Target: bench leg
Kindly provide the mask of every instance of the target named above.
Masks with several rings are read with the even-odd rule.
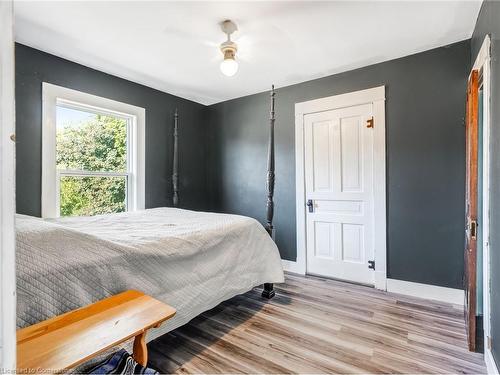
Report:
[[[262,297],[269,299],[271,299],[275,294],[274,288],[272,283],[264,283],[264,288],[262,293]]]
[[[144,367],[148,366],[147,365],[148,357],[146,342],[145,340],[146,336],[146,331],[145,331],[135,337],[133,347],[133,357],[135,361]]]

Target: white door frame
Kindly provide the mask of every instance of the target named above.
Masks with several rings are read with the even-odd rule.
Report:
[[[490,248],[489,244],[490,230],[490,221],[489,217],[490,207],[490,138],[491,116],[490,107],[491,103],[490,68],[491,44],[489,35],[486,35],[471,71],[476,70],[482,71],[483,83],[483,166],[482,174],[483,182],[482,198],[483,205],[481,229],[483,236],[482,248],[483,254],[483,317],[484,337],[485,359],[488,369],[488,373],[496,373],[495,365],[488,342],[488,337],[491,337],[490,328],[491,311],[490,306]]]
[[[13,26],[13,1],[0,1],[0,61],[0,372],[8,372],[16,369],[16,290],[15,267],[15,239],[14,226],[15,204],[15,164],[14,143],[11,139],[15,128],[14,83],[14,49]]]
[[[286,262],[283,268],[297,273],[306,274],[306,215],[304,159],[304,115],[329,110],[371,103],[373,104],[374,130],[374,236],[376,270],[375,275],[375,287],[386,291],[386,162],[385,133],[385,85],[374,88],[323,98],[308,101],[295,104],[295,148],[296,170],[296,217],[297,239],[297,257],[296,262]]]

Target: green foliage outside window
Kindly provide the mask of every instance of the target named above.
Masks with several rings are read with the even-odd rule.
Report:
[[[126,172],[127,168],[126,155],[127,123],[124,119],[101,115],[97,115],[77,124],[67,124],[57,129],[56,163],[59,170],[75,170],[109,172]],[[122,212],[126,210],[126,177],[91,176],[62,176],[60,180],[60,216],[88,216],[105,213]]]

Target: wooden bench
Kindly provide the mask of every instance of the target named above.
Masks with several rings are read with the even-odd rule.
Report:
[[[78,365],[116,345],[120,344],[134,337],[133,352],[133,357],[140,365],[147,366],[147,349],[145,339],[147,330],[159,326],[163,322],[175,315],[175,309],[149,296],[137,291],[129,290],[87,306],[61,315],[22,329],[17,331],[17,364],[18,370],[27,373],[33,369],[43,370],[43,372],[60,372]]]

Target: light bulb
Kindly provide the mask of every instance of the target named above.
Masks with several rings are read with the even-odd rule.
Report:
[[[238,69],[238,64],[233,58],[229,58],[223,60],[220,65],[220,69],[223,74],[229,77],[234,76],[236,73]]]

